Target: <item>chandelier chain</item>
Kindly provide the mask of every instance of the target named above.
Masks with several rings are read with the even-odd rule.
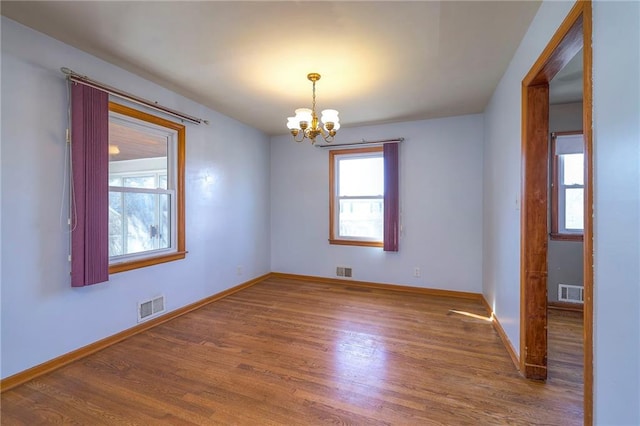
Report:
[[[316,102],[316,83],[317,82],[313,81],[313,93],[312,110],[313,114],[315,114]]]

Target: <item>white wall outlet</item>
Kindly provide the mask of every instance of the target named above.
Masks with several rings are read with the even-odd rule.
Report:
[[[242,276],[243,274],[243,267],[240,265],[238,265],[237,268],[237,274],[238,276]]]
[[[414,270],[413,276],[417,278],[421,276],[421,269],[419,267],[415,267]]]

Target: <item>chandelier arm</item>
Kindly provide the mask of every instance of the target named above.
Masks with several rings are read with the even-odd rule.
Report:
[[[299,143],[303,141],[306,137],[305,132],[303,131],[298,133],[301,137],[298,141],[297,136],[297,135],[293,137],[294,141]]]
[[[320,129],[320,133],[325,142],[330,143],[334,140],[334,135],[333,137],[330,133],[326,132],[325,131],[321,126]]]
[[[320,133],[317,128],[318,127],[314,128],[310,127],[309,129],[308,127],[306,134],[306,138],[310,140],[312,144],[315,144],[315,140],[316,138]]]

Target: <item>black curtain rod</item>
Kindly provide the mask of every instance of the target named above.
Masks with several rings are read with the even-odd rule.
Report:
[[[399,138],[389,139],[382,140],[372,141],[367,141],[363,139],[359,142],[343,143],[338,143],[332,144],[334,143],[322,144],[315,144],[314,146],[318,148],[346,147],[353,147],[365,145],[382,145],[388,143],[398,143],[404,141],[403,137]]]

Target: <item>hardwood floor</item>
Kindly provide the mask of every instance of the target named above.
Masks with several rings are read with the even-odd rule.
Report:
[[[30,425],[56,423],[99,424],[165,424],[312,425],[319,424],[470,425],[513,424],[582,425],[582,369],[573,353],[580,348],[572,336],[577,326],[575,319],[552,313],[550,324],[550,378],[546,384],[525,380],[517,373],[507,353],[479,301],[350,286],[273,278],[161,325],[2,394],[2,425]],[[453,313],[450,309],[475,315]]]
[[[557,385],[573,392],[583,395],[583,373],[584,357],[583,336],[583,312],[558,309],[548,309],[548,376],[547,383],[551,385]]]

